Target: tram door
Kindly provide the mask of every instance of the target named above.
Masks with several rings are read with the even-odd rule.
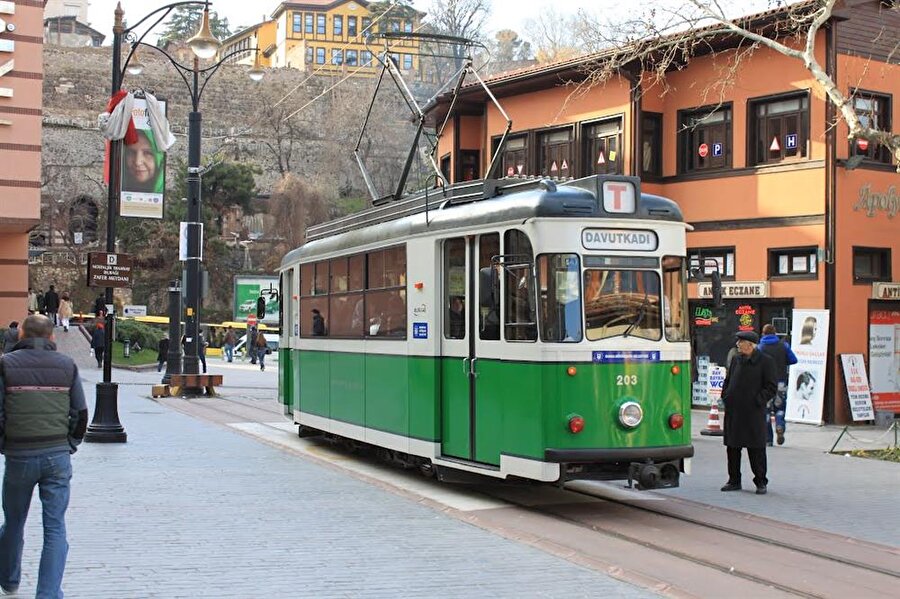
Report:
[[[480,310],[479,296],[482,280],[488,281],[490,277],[479,276],[482,269],[491,269],[491,257],[500,255],[500,236],[496,233],[445,240],[443,249],[442,326],[441,391],[442,455],[468,460],[476,460],[477,412],[478,398],[476,394],[477,360],[486,343],[500,343],[499,290],[484,290],[488,295],[497,294],[497,311]]]

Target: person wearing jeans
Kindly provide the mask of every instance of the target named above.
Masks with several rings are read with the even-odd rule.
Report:
[[[72,468],[70,456],[85,437],[88,411],[77,367],[72,359],[55,351],[53,322],[44,315],[28,315],[19,330],[20,339],[14,351],[0,358],[0,450],[6,456],[2,493],[4,521],[0,531],[0,590],[7,594],[16,593],[20,584],[25,525],[34,489],[38,486],[43,514],[43,547],[38,571],[36,596],[40,598],[63,598],[61,586],[68,550],[65,515],[69,503]]]
[[[775,327],[771,324],[765,324],[762,329],[763,336],[760,340],[758,348],[762,352],[768,355],[775,361],[778,386],[776,394],[771,403],[767,408],[770,415],[774,415],[775,423],[775,436],[772,430],[771,417],[767,417],[767,445],[772,447],[773,441],[777,436],[777,444],[782,445],[785,441],[785,433],[786,429],[785,414],[787,398],[788,366],[798,363],[797,358],[787,343],[783,341],[777,336]]]

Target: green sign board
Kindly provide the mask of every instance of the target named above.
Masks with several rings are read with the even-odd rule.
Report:
[[[235,321],[246,322],[248,315],[256,316],[257,301],[261,296],[266,302],[266,311],[265,318],[259,319],[263,324],[278,326],[280,303],[279,282],[278,277],[266,276],[235,276],[234,281],[233,310]]]

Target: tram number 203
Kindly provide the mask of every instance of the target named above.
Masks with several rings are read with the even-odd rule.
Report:
[[[616,382],[617,386],[633,386],[638,384],[638,375],[620,375],[622,374],[616,376]]]

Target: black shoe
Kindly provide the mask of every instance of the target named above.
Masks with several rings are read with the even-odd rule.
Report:
[[[758,495],[763,495],[767,493],[767,486],[765,485],[757,485],[755,493]]]
[[[770,441],[766,443],[766,446],[769,447],[773,447],[773,442]]]
[[[780,427],[776,429],[777,439],[777,444],[779,445],[783,445],[785,441],[784,430],[784,429]]]
[[[741,490],[742,487],[740,483],[731,483],[729,482],[720,489],[721,492],[736,491]]]
[[[19,586],[8,586],[10,587],[0,585],[0,595],[14,595],[17,593]]]

